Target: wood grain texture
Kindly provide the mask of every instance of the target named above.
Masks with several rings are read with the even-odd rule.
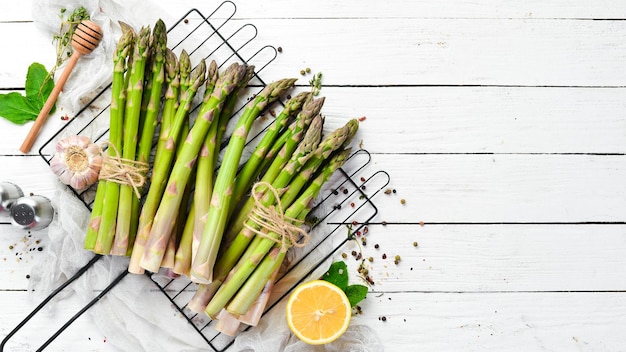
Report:
[[[620,0],[587,1],[533,0],[516,3],[487,0],[415,1],[370,2],[324,0],[309,4],[283,0],[261,2],[240,0],[229,31],[251,22],[259,29],[255,44],[242,49],[243,57],[253,55],[258,45],[271,44],[284,50],[262,74],[267,81],[293,75],[300,78],[298,90],[305,90],[310,76],[300,76],[298,71],[307,67],[324,73],[326,131],[339,126],[348,118],[366,116],[355,142],[372,153],[372,163],[356,175],[357,179],[384,170],[390,174],[389,194],[379,193],[373,198],[380,212],[368,226],[367,245],[359,247],[352,241],[339,252],[346,252],[351,269],[357,264],[349,252],[362,250],[375,283],[357,320],[374,328],[389,351],[486,351],[621,351],[626,344],[622,332],[626,326],[626,256],[626,105],[625,101],[626,3]],[[29,236],[0,219],[0,337],[4,336],[38,302],[26,288],[38,251],[31,251],[34,241],[41,240],[45,252],[45,231]],[[33,23],[30,2],[0,1],[0,33],[21,33],[0,36],[0,47],[20,54],[0,57],[0,93],[23,90],[26,69],[33,60],[49,66],[54,58],[52,44]],[[0,118],[0,181],[13,181],[26,191],[53,197],[57,181],[38,155],[19,156],[16,149],[30,125],[16,126]],[[97,330],[86,315],[50,348],[55,351],[118,351]],[[12,352],[32,351],[36,342],[78,305],[69,298],[34,324],[37,337],[21,336]],[[154,0],[171,21],[194,7],[208,15],[216,5],[196,0]],[[65,123],[53,118],[41,135],[49,136]],[[244,36],[233,39],[238,45],[246,41]],[[368,187],[365,193],[372,194],[378,187]]]

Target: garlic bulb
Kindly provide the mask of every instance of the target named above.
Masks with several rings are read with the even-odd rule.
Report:
[[[53,172],[59,177],[60,181],[78,190],[85,189],[96,182],[103,162],[102,152],[100,147],[91,141],[89,137],[73,135],[59,141],[56,146],[56,153],[50,161],[50,166]]]

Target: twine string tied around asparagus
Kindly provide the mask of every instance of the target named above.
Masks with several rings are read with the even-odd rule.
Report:
[[[285,252],[292,247],[303,247],[307,245],[310,239],[308,232],[301,227],[304,221],[286,216],[280,202],[280,192],[270,184],[266,182],[256,182],[252,188],[252,196],[254,200],[254,207],[249,217],[253,224],[251,226],[247,221],[244,225],[246,228],[262,238],[268,239],[281,246],[281,251]],[[262,199],[264,192],[259,190],[262,186],[266,191],[271,192],[276,200],[275,205],[267,206],[263,204]],[[279,236],[271,236],[270,233],[275,234]]]
[[[138,198],[141,198],[141,194],[140,189],[146,184],[146,174],[148,171],[148,164],[145,162],[124,158],[122,158],[117,148],[112,144],[108,142],[104,142],[101,146],[103,150],[103,164],[99,174],[99,180],[111,181],[123,185],[131,186],[133,190]],[[104,150],[106,147],[111,148],[114,155],[110,155],[110,153],[105,153]]]

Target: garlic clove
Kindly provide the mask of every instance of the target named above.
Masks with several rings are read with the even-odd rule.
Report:
[[[98,176],[103,163],[102,151],[100,147],[91,141],[91,139],[85,136],[72,135],[59,141],[56,146],[56,152],[50,162],[50,166],[53,172],[58,176],[60,181],[78,190],[84,189],[92,185],[98,180]]]

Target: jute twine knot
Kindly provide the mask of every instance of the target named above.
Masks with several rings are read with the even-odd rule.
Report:
[[[300,227],[304,221],[286,216],[280,203],[280,192],[267,182],[256,182],[252,188],[252,196],[254,200],[254,207],[249,218],[255,226],[250,225],[247,221],[244,225],[247,229],[259,236],[270,240],[281,246],[281,251],[285,252],[291,247],[303,247],[307,245],[310,238],[308,233]],[[272,193],[276,200],[276,205],[267,206],[263,204],[261,200],[265,192],[257,190],[259,187],[263,187],[268,191]]]
[[[145,176],[148,171],[148,163],[130,159],[122,158],[117,148],[112,144],[108,142],[104,142],[101,147],[103,150],[103,163],[99,175],[99,180],[104,180],[109,181],[123,185],[127,185],[132,187],[137,197],[141,198],[140,188],[145,184],[146,180]],[[115,155],[109,155],[109,153],[105,153],[104,150],[107,146],[113,150]]]

